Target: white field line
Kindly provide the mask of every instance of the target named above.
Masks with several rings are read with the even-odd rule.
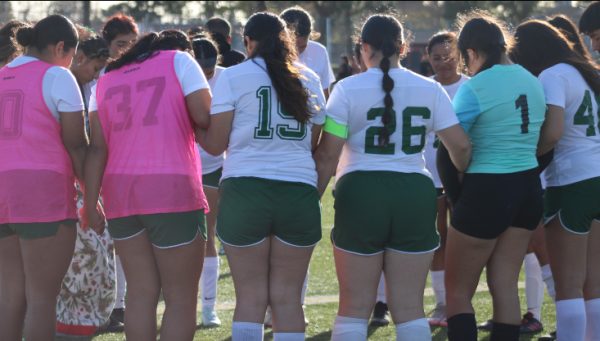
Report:
[[[323,304],[334,303],[338,302],[338,295],[320,295],[316,296],[306,296],[305,305],[316,305]],[[231,310],[235,308],[235,301],[227,301],[225,302],[217,302],[216,309],[219,310]],[[477,288],[476,292],[487,292],[488,288],[487,283],[481,281]],[[429,287],[425,289],[424,296],[426,297],[434,295],[433,289]],[[525,283],[523,282],[518,282],[518,289],[525,289]]]

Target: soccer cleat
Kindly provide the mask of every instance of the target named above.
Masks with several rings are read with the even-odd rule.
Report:
[[[210,308],[203,308],[202,315],[202,325],[209,328],[212,327],[217,327],[221,325],[221,322],[214,309]]]
[[[113,312],[109,318],[108,322],[104,325],[98,328],[96,334],[107,333],[120,333],[124,331],[124,324],[117,318],[124,316],[122,315],[119,316],[115,315],[115,311],[113,311]]]
[[[491,332],[493,325],[493,321],[491,320],[487,320],[487,321],[477,326],[477,329],[486,331],[490,331]]]
[[[115,308],[111,313],[110,317],[111,321],[113,319],[119,322],[124,323],[125,321],[125,309],[123,308]]]
[[[541,322],[535,318],[531,312],[527,312],[523,317],[522,322],[521,320],[520,333],[523,334],[534,334],[543,331],[543,326]]]
[[[447,327],[447,322],[445,310],[445,305],[437,304],[430,318],[428,318],[429,325],[432,326]]]
[[[387,304],[386,304],[382,302],[377,302],[374,308],[372,317],[370,323],[371,326],[379,327],[380,326],[386,326],[389,324],[389,320],[387,316],[388,310]]]

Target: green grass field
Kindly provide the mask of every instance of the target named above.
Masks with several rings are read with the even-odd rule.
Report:
[[[337,311],[337,281],[335,273],[331,243],[328,237],[333,223],[333,200],[329,190],[323,199],[323,238],[316,248],[310,266],[310,277],[307,295],[306,315],[310,322],[306,332],[306,340],[330,340],[331,330]],[[221,270],[218,291],[218,302],[217,307],[219,316],[223,323],[220,328],[206,329],[199,327],[194,340],[230,340],[230,333],[235,297],[232,280],[230,275],[226,257],[221,256]],[[485,278],[482,277],[480,288],[473,301],[477,314],[477,322],[482,322],[492,317],[492,305],[491,298],[485,287]],[[555,330],[555,316],[554,307],[550,298],[546,296],[542,314],[544,327],[546,332]],[[391,326],[377,328],[369,328],[369,340],[395,340],[395,329]],[[93,341],[118,341],[125,340],[124,334],[103,334],[95,337]],[[435,303],[432,291],[427,287],[425,301],[425,310],[428,314],[433,310]],[[434,328],[433,333],[433,340],[446,340],[446,333],[444,328]],[[523,288],[520,293],[522,311],[526,308]],[[488,340],[489,336],[488,332],[479,332],[479,340]],[[158,310],[158,319],[160,324],[164,307],[161,303]],[[265,340],[272,340],[271,330],[265,330]],[[536,340],[538,337],[522,337],[521,340]],[[524,278],[522,273],[520,287],[524,288]],[[200,321],[200,311],[198,311],[198,320]]]

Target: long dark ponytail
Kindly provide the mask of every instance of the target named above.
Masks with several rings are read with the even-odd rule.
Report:
[[[176,50],[187,51],[193,53],[191,44],[187,36],[183,31],[175,30],[164,30],[159,33],[153,32],[149,33],[138,41],[126,52],[119,58],[109,63],[107,67],[107,72],[118,69],[124,66],[135,63],[141,63],[162,50]]]
[[[385,93],[384,102],[384,112],[382,118],[383,128],[378,141],[380,146],[386,146],[389,144],[394,102],[391,93],[395,86],[394,81],[389,74],[390,66],[390,57],[400,54],[402,45],[404,44],[403,32],[403,28],[400,22],[394,16],[377,14],[369,17],[363,26],[361,33],[361,41],[368,44],[375,50],[380,50],[383,56],[379,66],[383,73],[382,88]]]
[[[286,28],[285,22],[275,15],[270,13],[263,12],[252,15],[244,28],[244,35],[258,43],[250,58],[261,57],[265,60],[268,74],[274,87],[283,110],[294,117],[299,122],[304,123],[308,121],[311,115],[308,104],[309,97],[301,81],[302,76],[298,68],[293,65],[296,58],[295,49]]]
[[[548,23],[540,20],[529,20],[519,25],[516,30],[515,37],[517,42],[515,47],[511,53],[511,58],[535,75],[539,75],[542,71],[554,65],[561,63],[566,63],[576,68],[596,95],[600,94],[600,70],[596,64],[575,51],[572,44],[567,39],[560,31]]]

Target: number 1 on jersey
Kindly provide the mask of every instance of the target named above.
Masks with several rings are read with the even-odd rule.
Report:
[[[515,102],[515,108],[517,109],[521,108],[521,120],[522,118],[521,132],[522,134],[526,134],[530,131],[528,131],[528,126],[530,122],[529,119],[529,115],[527,97],[527,96],[523,94],[519,96]]]

